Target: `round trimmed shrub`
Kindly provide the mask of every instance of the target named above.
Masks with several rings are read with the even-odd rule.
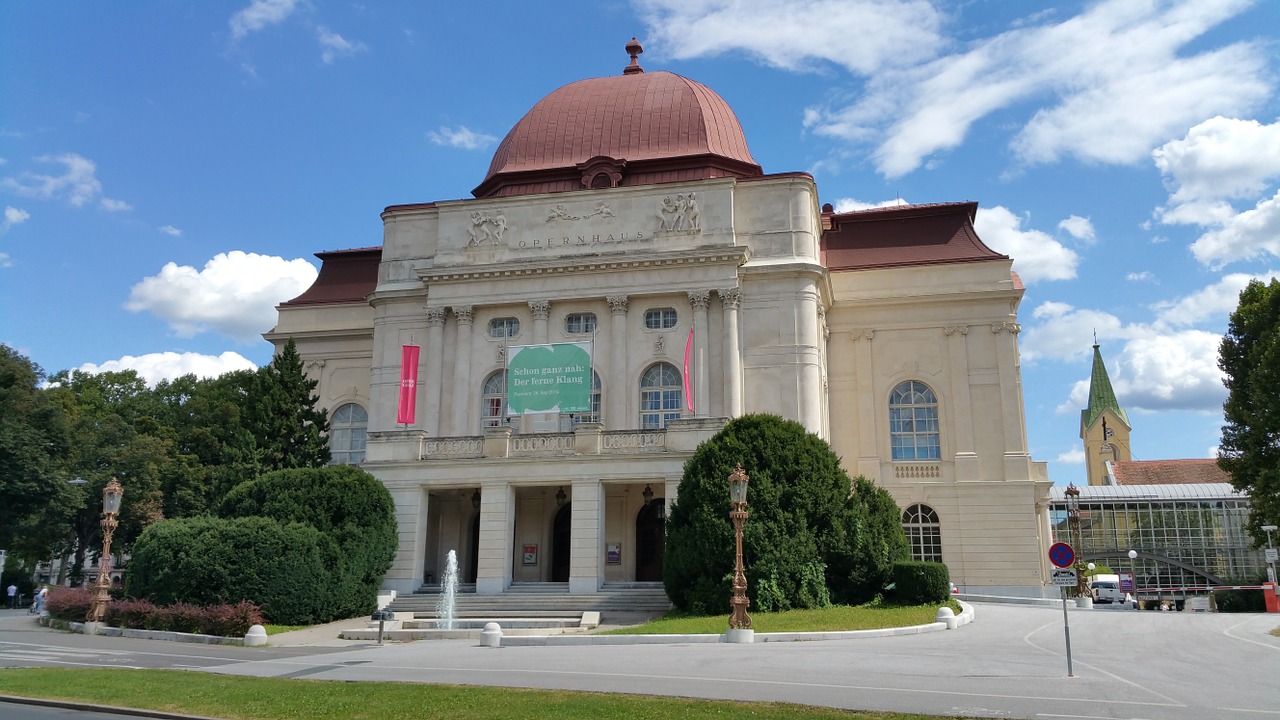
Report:
[[[300,523],[284,524],[262,517],[232,518],[200,517],[160,521],[149,526],[135,543],[126,580],[126,593],[132,597],[144,597],[161,606],[182,602],[200,605],[233,605],[245,600],[256,603],[273,623],[298,625],[326,622],[335,618],[329,569],[341,559],[337,545],[317,529]]]

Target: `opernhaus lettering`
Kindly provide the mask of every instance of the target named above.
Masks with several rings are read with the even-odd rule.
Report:
[[[628,242],[646,239],[646,233],[642,232],[624,233],[608,233],[585,235],[550,237],[544,239],[522,240],[518,242],[518,247],[522,249],[547,250],[576,247],[586,247],[603,244]]]

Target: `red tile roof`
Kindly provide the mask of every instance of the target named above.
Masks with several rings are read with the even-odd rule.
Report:
[[[331,304],[362,301],[376,288],[379,265],[382,251],[381,247],[332,251],[315,253],[322,263],[317,280],[301,295],[281,304],[280,307],[320,304]]]
[[[1113,463],[1114,473],[1117,484],[1122,485],[1188,484],[1199,483],[1231,483],[1230,475],[1218,467],[1216,459],[1180,459],[1176,460],[1124,461]]]
[[[823,263],[831,270],[847,270],[930,264],[983,261],[1009,258],[992,250],[981,241],[973,226],[977,202],[957,202],[930,204],[891,206],[838,214],[824,214],[824,226],[831,225],[822,234]]]

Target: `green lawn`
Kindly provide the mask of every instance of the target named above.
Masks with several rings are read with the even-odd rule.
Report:
[[[225,676],[191,671],[39,668],[35,669],[0,669],[0,694],[79,701],[102,705],[146,709],[236,720],[398,720],[402,718],[416,720],[641,720],[654,719],[789,720],[799,718],[828,718],[846,720],[926,720],[934,716],[853,712],[775,703],[743,703],[643,696],[403,683],[323,681]]]
[[[939,605],[914,606],[866,605],[857,607],[839,606],[816,610],[799,610],[776,613],[764,613],[752,615],[753,629],[759,633],[782,632],[814,632],[864,630],[921,625],[934,622]],[[684,616],[674,612],[662,618],[645,624],[612,630],[604,634],[722,634],[728,627],[728,615],[704,616]],[[948,603],[958,615],[961,609],[956,601],[952,600]]]

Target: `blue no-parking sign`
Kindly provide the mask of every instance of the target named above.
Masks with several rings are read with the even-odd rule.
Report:
[[[1072,547],[1068,543],[1059,542],[1054,544],[1049,548],[1048,556],[1053,565],[1060,568],[1064,568],[1072,566],[1075,561],[1075,553]]]

